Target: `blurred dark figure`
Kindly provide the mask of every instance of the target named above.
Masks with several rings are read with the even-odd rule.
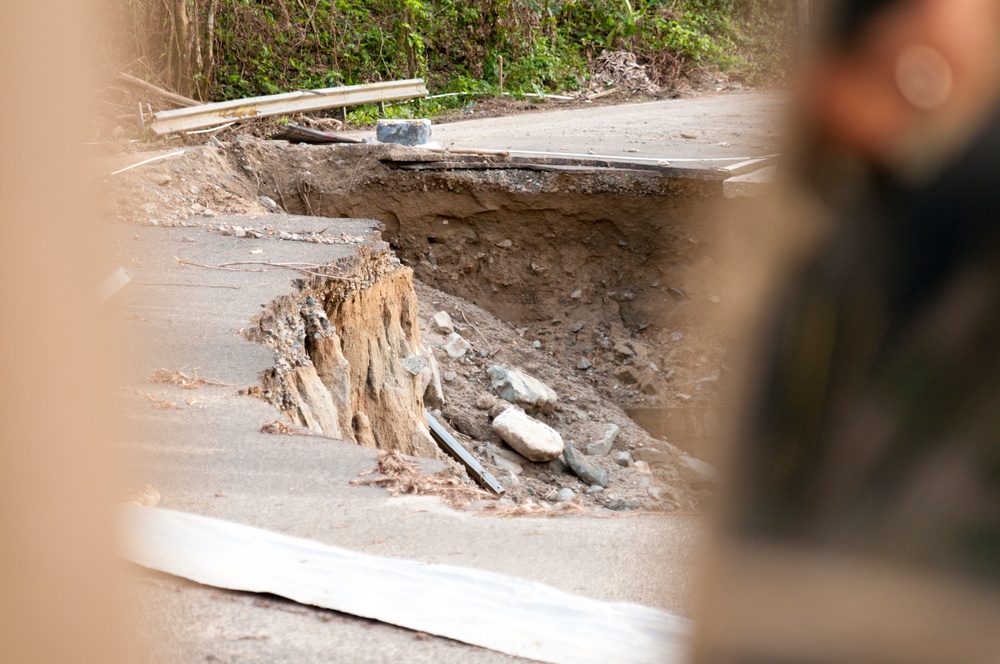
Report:
[[[733,459],[732,484],[723,514],[694,656],[698,663],[867,662],[1000,662],[1000,0],[843,0],[816,7],[819,21],[796,108],[804,136],[790,168],[825,219],[822,232],[784,287],[770,299],[759,356],[753,364]]]

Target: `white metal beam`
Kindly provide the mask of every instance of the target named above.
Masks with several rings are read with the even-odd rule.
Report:
[[[369,84],[301,91],[207,104],[191,107],[157,112],[146,126],[157,135],[161,135],[206,128],[230,122],[255,118],[406,99],[428,96],[428,91],[422,78]]]

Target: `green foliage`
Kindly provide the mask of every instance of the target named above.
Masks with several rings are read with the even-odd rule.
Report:
[[[782,65],[783,44],[789,33],[790,2],[782,0],[295,0],[231,0],[221,3],[169,0],[188,3],[197,25],[214,27],[210,34],[214,49],[213,67],[206,67],[197,82],[215,100],[413,77],[425,77],[433,91],[494,95],[500,91],[502,60],[503,90],[512,93],[569,91],[586,85],[590,60],[606,49],[631,51],[655,69],[663,63],[684,67],[716,67],[744,77],[761,78]],[[145,26],[143,34],[150,34],[155,17],[135,10],[140,0],[117,0],[127,21]],[[393,114],[453,105],[453,100],[393,107]],[[357,108],[351,115],[369,122],[376,111]],[[164,63],[149,62],[144,59],[155,81]],[[205,15],[209,5],[219,9],[211,21]]]

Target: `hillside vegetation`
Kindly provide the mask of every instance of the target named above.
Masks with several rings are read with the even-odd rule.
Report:
[[[780,77],[794,19],[793,3],[780,0],[110,0],[119,37],[107,57],[117,68],[187,96],[205,100],[219,100],[313,88],[417,77],[426,78],[433,92],[499,93],[502,58],[506,92],[570,92],[587,86],[593,60],[604,50],[633,52],[662,88],[699,70],[717,69],[754,85]]]

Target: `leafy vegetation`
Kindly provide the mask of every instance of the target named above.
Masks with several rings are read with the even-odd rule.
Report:
[[[497,94],[501,87],[510,92],[540,92],[579,89],[587,84],[590,61],[604,49],[633,51],[660,82],[700,68],[717,68],[756,83],[779,74],[794,15],[792,3],[775,0],[222,0],[112,0],[124,39],[114,57],[120,68],[187,95],[215,100],[412,77],[425,77],[434,92]]]

